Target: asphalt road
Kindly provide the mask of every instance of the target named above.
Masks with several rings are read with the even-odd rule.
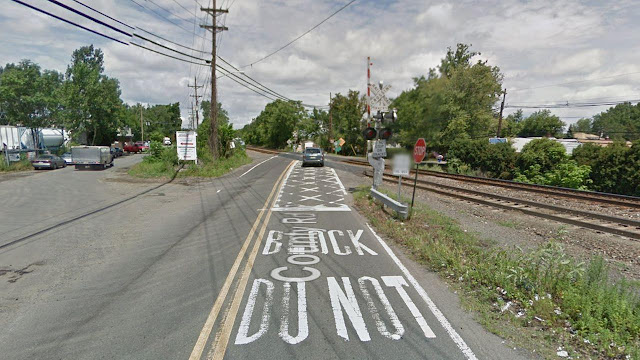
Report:
[[[192,183],[132,184],[105,173],[76,177],[77,172],[44,173],[0,182],[0,196],[11,196],[21,190],[21,213],[30,214],[37,207],[25,188],[39,182],[65,182],[67,187],[78,188],[62,198],[84,195],[89,198],[102,183],[118,194],[113,201],[147,190],[145,194],[0,249],[0,359],[340,359],[390,358],[413,359],[518,359],[522,355],[506,347],[500,339],[486,332],[458,307],[456,298],[436,277],[410,261],[374,233],[361,216],[350,206],[350,195],[339,177],[352,175],[329,166],[322,168],[302,168],[299,162],[286,156],[255,155],[255,162],[221,178]],[[18,220],[11,210],[3,209],[1,229],[11,229],[10,237],[0,236],[0,243],[40,228],[22,224],[27,229],[15,230],[18,224],[5,224],[5,215]],[[107,205],[109,196],[101,193],[94,199]],[[49,204],[42,211],[56,219]]]

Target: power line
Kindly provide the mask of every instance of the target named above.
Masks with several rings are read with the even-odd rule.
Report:
[[[64,22],[95,34],[103,37],[117,42],[128,46],[128,44],[122,41],[107,35],[101,33],[83,26],[58,16],[36,7],[19,0],[11,0],[22,5],[30,8],[37,11]]]
[[[136,43],[132,42],[130,44],[144,49],[161,55],[181,61],[197,65],[205,66],[210,67],[211,65],[209,64],[199,63],[192,61],[184,59],[183,59],[170,55],[151,49]],[[16,1],[18,0],[13,0]]]
[[[627,73],[614,75],[610,76],[591,79],[576,81],[563,83],[546,85],[534,87],[519,89],[511,90],[512,92],[515,91],[520,91],[536,89],[551,87],[561,86],[587,82],[600,80],[614,78],[624,76],[640,74],[640,72],[630,72],[632,73]]]
[[[575,103],[571,103],[567,102],[563,104],[561,103],[553,104],[531,105],[510,105],[512,104],[505,105],[505,108],[527,108],[536,109],[543,108],[547,109],[558,108],[573,108],[588,107],[609,106],[621,104],[626,103],[636,103],[640,102],[640,99],[635,99],[631,100],[616,101],[602,102],[595,102]]]
[[[248,67],[260,62],[266,59],[282,50],[309,33],[340,12],[349,6],[357,0],[351,0],[351,1],[314,26],[310,29],[305,32],[292,40],[283,46],[271,53],[258,60],[251,63],[247,65],[242,66],[242,68]]]
[[[131,29],[133,29],[135,28],[131,26],[105,14],[100,11],[93,8],[77,0],[72,0],[76,3],[93,11],[110,19],[127,27]]]
[[[146,6],[142,5],[135,0],[129,0],[140,7],[152,12],[156,15],[168,22],[181,29],[191,34],[193,34],[193,32],[183,27],[165,16]],[[195,35],[202,38],[206,40],[207,39],[199,35]]]
[[[154,44],[163,48],[174,52],[182,55],[188,57],[199,60],[204,61],[210,64],[211,62],[212,61],[193,56],[177,50],[173,49],[154,41],[137,34],[134,34],[134,36],[146,41]]]
[[[99,24],[107,27],[115,31],[131,37],[132,35],[113,26],[95,18],[82,12],[71,7],[56,0],[47,0],[50,2],[62,7],[67,10],[77,14],[90,20]]]
[[[193,15],[197,17],[197,15],[193,12],[192,12],[177,1],[175,0],[172,1],[174,2],[188,12]]]
[[[155,5],[157,7],[174,16],[182,20],[182,21],[189,22],[189,21],[178,15],[163,7],[159,5],[155,2],[152,0],[146,0],[144,1],[148,1]],[[175,3],[175,0],[174,1]]]
[[[168,42],[186,49],[206,54],[209,54],[210,52],[195,49],[191,47],[185,46],[176,42],[167,39],[142,28],[138,27],[136,27],[137,29],[142,31],[150,35],[158,38]],[[195,30],[194,32],[194,37],[195,35]]]

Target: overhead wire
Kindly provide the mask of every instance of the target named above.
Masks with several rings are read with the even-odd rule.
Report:
[[[72,0],[76,3],[93,11],[107,18],[127,27],[133,30],[135,28],[110,16],[96,9],[81,2],[77,0]]]
[[[181,29],[191,34],[194,33],[180,25],[163,15],[154,10],[139,3],[135,0],[128,0],[130,1],[142,8],[152,12],[157,16],[168,22]],[[195,35],[201,37],[201,38],[203,37],[199,35]]]
[[[74,13],[90,20],[99,24],[107,27],[117,32],[121,33],[130,37],[133,35],[102,21],[84,13],[71,7],[56,0],[48,0],[48,1],[65,9]]]
[[[326,18],[308,30],[281,47],[265,56],[260,59],[253,62],[249,64],[242,66],[242,68],[248,67],[258,63],[268,58],[289,46],[298,40],[311,32],[318,27],[349,6],[357,0],[352,0],[343,6]]]
[[[510,90],[510,92],[522,91],[527,90],[537,89],[549,87],[552,87],[568,85],[581,83],[601,80],[613,78],[624,76],[635,75],[640,74],[640,72],[629,72],[631,73],[626,73],[603,77],[591,79],[588,79],[577,81],[568,82],[562,83],[545,85],[527,88]]]
[[[34,10],[52,17],[69,24],[90,32],[103,37],[111,40],[128,46],[129,44],[110,36],[91,29],[61,17],[39,8],[32,5],[26,3],[20,0],[11,0],[22,5],[30,8]]]

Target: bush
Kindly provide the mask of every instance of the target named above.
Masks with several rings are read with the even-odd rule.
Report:
[[[636,142],[631,148],[627,147],[624,143],[616,143],[598,150],[598,156],[593,161],[591,178],[593,181],[593,189],[597,191],[616,193],[636,196],[640,196],[640,142]]]
[[[584,190],[588,190],[593,181],[590,179],[591,167],[588,165],[578,165],[574,160],[568,160],[559,164],[554,168],[544,173],[541,172],[541,167],[538,163],[533,165],[523,173],[516,172],[515,180],[521,182],[564,187]]]
[[[449,168],[451,168],[451,160],[457,159],[463,164],[465,164],[472,169],[478,170],[490,177],[494,177],[506,179],[512,179],[515,167],[516,155],[515,151],[509,143],[490,144],[487,139],[473,140],[463,139],[454,141],[451,145],[447,155]],[[454,171],[461,173],[459,165],[455,171],[456,165],[454,161]]]
[[[567,159],[565,149],[563,145],[555,141],[544,138],[532,140],[524,146],[516,162],[517,166],[521,172],[525,172],[534,165],[536,164],[540,165],[540,172],[543,173],[548,171]]]

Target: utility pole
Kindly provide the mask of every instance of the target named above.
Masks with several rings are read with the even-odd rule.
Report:
[[[503,112],[505,104],[506,95],[507,93],[506,88],[503,93],[503,98],[501,103],[501,107],[499,116],[499,120],[498,125],[496,137],[500,137],[501,128],[502,124]]]
[[[370,61],[370,57],[367,57],[367,112],[368,116],[367,121],[367,126],[370,127],[371,115],[370,98],[370,67],[371,63]]]
[[[202,85],[198,86],[197,83],[197,79],[198,78],[194,77],[194,84],[193,86],[189,85],[187,85],[188,87],[193,88],[194,88],[195,94],[196,95],[190,95],[190,96],[195,98],[195,117],[196,119],[195,126],[192,125],[192,129],[194,129],[198,127],[199,123],[199,108],[198,99],[203,96],[199,96],[197,91],[199,87],[200,88],[204,86]],[[192,107],[193,109],[193,104]]]
[[[140,104],[140,116],[141,134],[141,141],[144,141],[144,128],[143,121],[142,108],[142,104]]]
[[[211,108],[210,112],[211,120],[211,126],[209,138],[209,144],[214,161],[219,155],[218,134],[217,109],[217,98],[216,77],[215,73],[216,69],[216,36],[218,32],[228,30],[228,28],[223,26],[224,27],[217,26],[217,17],[218,13],[228,13],[228,9],[216,9],[216,0],[212,0],[212,8],[205,8],[201,7],[201,10],[211,15],[212,19],[212,25],[201,25],[199,26],[211,31],[212,35],[212,50],[211,73]]]
[[[332,119],[332,94],[330,93],[329,113],[329,138],[330,146],[334,147],[335,148],[333,143],[334,139],[333,138]]]

